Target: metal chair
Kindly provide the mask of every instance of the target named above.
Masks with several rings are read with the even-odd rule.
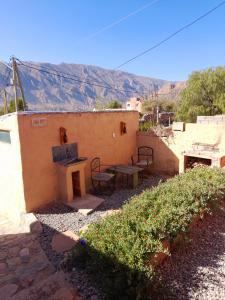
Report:
[[[97,193],[101,193],[103,192],[103,188],[102,184],[107,185],[105,186],[109,187],[110,194],[114,191],[115,187],[115,174],[104,172],[107,167],[111,167],[107,165],[101,165],[99,157],[95,157],[91,162],[91,179],[93,188]]]
[[[131,157],[132,165],[134,165],[143,168],[144,170],[142,173],[141,171],[142,179],[143,181],[144,172],[144,171],[148,170],[150,165],[153,163],[153,148],[146,146],[141,146],[139,147],[138,148],[138,152],[136,155],[132,155]]]

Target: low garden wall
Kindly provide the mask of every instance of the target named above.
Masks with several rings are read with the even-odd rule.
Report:
[[[157,264],[161,262],[162,254],[169,255],[171,245],[175,246],[178,238],[186,235],[197,219],[220,205],[221,201],[224,201],[225,187],[225,173],[220,169],[203,167],[205,168],[197,168],[177,176],[165,182],[160,184],[156,187],[145,191],[141,194],[131,199],[131,201],[124,205],[121,211],[108,217],[97,223],[92,224],[84,234],[82,242],[72,251],[69,263],[71,266],[79,261],[85,264],[87,270],[94,276],[97,270],[97,275],[95,279],[107,294],[108,299],[118,299],[118,297],[126,297],[123,299],[151,299],[151,291],[155,281],[155,275],[154,270]]]
[[[137,145],[138,147],[143,146],[147,146],[152,147],[154,152],[153,163],[149,171],[152,173],[163,173],[171,175],[174,175],[179,173],[179,162],[181,158],[178,153],[176,153],[173,148],[172,150],[170,147],[170,140],[168,139],[162,138],[158,136],[152,131],[148,132],[138,132],[137,135]]]
[[[149,146],[153,148],[154,152],[154,159],[153,164],[151,168],[151,173],[165,173],[173,175],[184,171],[184,157],[183,152],[192,149],[192,143],[205,143],[219,147],[221,156],[225,155],[225,125],[208,124],[204,124],[186,123],[185,126],[184,131],[178,131],[172,130],[165,132],[165,136],[159,136],[151,130],[148,132],[137,132],[137,147],[142,146]]]

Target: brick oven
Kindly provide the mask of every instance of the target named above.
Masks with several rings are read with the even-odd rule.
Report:
[[[224,167],[225,165],[225,155],[221,153],[219,148],[218,145],[214,145],[202,143],[195,143],[193,144],[192,145],[192,149],[191,149],[184,151],[184,170],[198,166],[206,165],[207,166]]]

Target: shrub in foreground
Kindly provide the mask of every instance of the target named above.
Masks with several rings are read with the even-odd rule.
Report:
[[[162,246],[162,241],[165,240],[172,242],[180,233],[186,233],[193,219],[204,212],[209,211],[213,204],[217,203],[223,198],[225,189],[225,175],[220,169],[203,167],[205,168],[197,168],[175,177],[165,182],[150,190],[146,190],[142,194],[131,199],[123,208],[119,213],[109,216],[105,219],[99,222],[92,224],[89,229],[84,235],[87,244],[79,247],[82,249],[74,249],[72,259],[75,260],[83,253],[82,260],[85,264],[86,269],[96,276],[96,279],[107,294],[109,299],[149,299],[149,293],[145,292],[154,281],[154,269],[151,263],[151,258],[157,253],[165,251]]]

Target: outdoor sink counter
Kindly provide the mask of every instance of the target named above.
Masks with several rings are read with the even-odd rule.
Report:
[[[61,161],[55,163],[57,163],[57,164],[65,166],[65,167],[68,166],[75,164],[81,163],[87,160],[87,158],[85,157],[78,157],[80,158],[65,159]]]
[[[66,203],[71,202],[77,198],[79,197],[83,197],[86,195],[85,174],[85,167],[87,162],[87,158],[84,158],[80,159],[69,159],[55,163],[57,168],[58,184],[58,194],[59,196],[57,200],[60,202],[64,202]]]

